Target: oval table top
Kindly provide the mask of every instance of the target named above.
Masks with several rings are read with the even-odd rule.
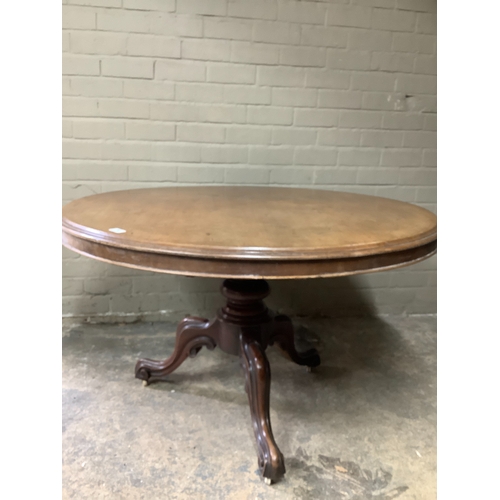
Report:
[[[324,190],[289,188],[225,186],[198,186],[139,189],[94,195],[73,201],[63,208],[63,243],[77,252],[102,260],[125,266],[183,275],[252,278],[298,278],[352,274],[374,271],[411,264],[435,254],[437,235],[436,216],[427,210],[408,203],[379,197]]]

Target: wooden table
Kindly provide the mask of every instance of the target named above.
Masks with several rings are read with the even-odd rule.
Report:
[[[413,264],[435,254],[437,245],[436,216],[425,209],[406,203],[384,198],[330,191],[263,187],[214,187],[202,186],[129,190],[96,195],[74,201],[63,207],[63,244],[76,252],[99,260],[137,269],[190,276],[225,278],[220,289],[227,302],[212,319],[187,316],[178,325],[174,352],[169,358],[161,361],[142,359],[136,363],[135,376],[146,384],[164,380],[189,356],[195,356],[203,346],[211,350],[217,346],[225,352],[239,356],[243,368],[258,452],[258,465],[267,484],[280,479],[285,472],[284,458],[273,438],[269,413],[270,369],[265,350],[275,343],[289,359],[298,364],[311,368],[320,365],[320,357],[315,349],[300,353],[295,349],[292,321],[286,316],[273,314],[262,302],[270,291],[267,280],[342,276],[385,270]]]

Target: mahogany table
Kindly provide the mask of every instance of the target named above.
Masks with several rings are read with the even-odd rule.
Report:
[[[425,209],[403,202],[377,197],[321,190],[257,187],[209,187],[203,186],[128,190],[90,196],[69,203],[63,209],[63,244],[72,250],[95,259],[137,269],[190,276],[225,278],[220,289],[227,301],[212,320],[188,316],[178,324],[174,352],[168,359],[160,361],[141,359],[136,363],[135,376],[146,384],[166,379],[188,356],[195,356],[203,346],[211,350],[217,346],[225,352],[239,356],[243,368],[257,448],[259,468],[266,483],[279,480],[285,473],[284,459],[273,437],[269,415],[270,367],[265,352],[268,346],[276,344],[291,361],[310,368],[321,364],[316,349],[300,353],[295,349],[292,323],[288,317],[268,310],[263,301],[270,291],[267,280],[342,276],[385,270],[413,264],[435,254],[437,245],[436,216]]]

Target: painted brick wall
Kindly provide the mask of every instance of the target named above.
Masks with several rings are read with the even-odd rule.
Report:
[[[91,194],[124,189],[182,184],[235,184],[301,186],[386,196],[436,210],[436,0],[368,0],[308,1],[270,0],[65,0],[63,10],[63,203]],[[63,250],[63,314],[70,316],[88,316],[113,321],[122,316],[156,319],[169,312],[208,312],[220,303],[217,280],[175,277],[138,271],[100,263]],[[270,305],[285,312],[298,314],[405,313],[434,313],[436,305],[436,258],[401,270],[357,277],[274,283]]]

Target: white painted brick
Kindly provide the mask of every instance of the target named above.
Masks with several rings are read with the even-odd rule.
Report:
[[[367,168],[359,167],[357,170],[357,175],[356,182],[360,184],[379,185],[387,184],[388,185],[397,185],[399,176],[399,170],[396,168]]]
[[[407,147],[437,148],[437,138],[435,132],[421,131],[409,131],[405,132],[403,144],[406,148]]]
[[[239,85],[234,86],[226,85],[224,88],[224,99],[226,103],[243,104],[269,104],[271,101],[271,89],[263,87],[263,88],[253,86]]]
[[[135,34],[131,34],[127,36],[126,51],[127,55],[134,56],[165,57],[163,58],[180,58],[181,52],[179,40],[172,38],[151,35]]]
[[[408,167],[400,170],[400,175],[399,182],[403,185],[431,186],[436,186],[436,169],[434,168],[425,169],[419,168],[414,168]]]
[[[436,0],[397,0],[397,8],[400,10],[406,10],[424,12],[436,12],[437,4]]]
[[[347,47],[348,39],[348,31],[343,29],[311,25],[302,25],[301,30],[302,28],[301,44],[307,46],[328,47],[343,48]]]
[[[322,48],[300,47],[290,46],[292,47],[283,47],[280,52],[280,64],[293,66],[308,67],[308,66],[315,67],[324,67],[326,62],[326,50]]]
[[[415,28],[417,16],[413,12],[393,10],[374,8],[372,15],[372,27],[376,29],[392,31],[402,31],[413,32]]]
[[[195,166],[182,165],[178,167],[177,178],[179,182],[188,183],[193,183],[197,184],[202,183],[223,183],[224,181],[225,169],[220,167],[206,166],[199,167]]]
[[[291,125],[293,121],[293,108],[282,108],[271,106],[249,106],[247,112],[248,123],[256,123],[264,125]]]
[[[288,127],[273,127],[272,132],[272,143],[275,145],[312,145],[316,144],[317,136],[317,131],[308,128]]]
[[[76,278],[62,278],[62,290],[63,296],[80,295],[83,293],[83,286],[84,280]],[[62,250],[67,250],[64,246]],[[76,255],[73,251],[72,254]]]
[[[144,142],[120,141],[107,141],[102,144],[102,159],[115,160],[152,160],[151,149],[151,144]]]
[[[101,190],[99,185],[89,185],[80,181],[79,183],[63,182],[62,188],[63,200],[71,201],[72,200],[95,194],[99,194]],[[79,266],[80,272],[83,267],[84,277],[86,272],[88,275],[88,270],[85,270],[85,266],[91,262],[95,265],[98,262],[87,259],[83,260],[78,258],[77,264],[84,264]],[[63,276],[71,276],[71,274],[65,273],[63,268]],[[102,269],[102,262],[101,266],[97,266],[97,269]]]
[[[110,55],[121,55],[125,54],[127,35],[123,33],[111,33],[92,31],[72,31],[70,37],[71,53]]]
[[[105,277],[107,278],[85,280],[84,287],[86,293],[91,294],[103,295],[113,293],[128,294],[132,292],[132,283],[124,277]]]
[[[277,88],[272,88],[272,99],[271,101],[273,105],[282,106],[307,107],[312,107],[316,106],[318,93],[317,89],[299,89]]]
[[[396,52],[407,52],[421,54],[434,54],[435,52],[436,37],[428,35],[420,34],[394,33],[393,38],[392,50]]]
[[[160,303],[158,295],[150,294],[141,294],[137,295],[110,295],[110,312],[117,312],[125,310],[132,310],[141,313],[141,312],[158,311]]]
[[[72,121],[68,119],[63,119],[62,122],[62,137],[67,137],[65,138],[73,137],[72,125]]]
[[[421,157],[421,151],[417,149],[411,149],[384,149],[382,152],[381,163],[379,164],[383,167],[390,166],[405,167],[409,167],[416,166],[420,165]]]
[[[152,140],[171,141],[175,140],[175,125],[158,122],[134,120],[132,121],[127,121],[125,127],[127,139],[140,140]]]
[[[432,113],[437,113],[437,99],[436,95],[426,95],[422,94],[420,95],[407,95],[408,110],[413,112]]]
[[[98,114],[103,117],[128,118],[149,118],[149,103],[142,101],[138,101],[127,99],[99,99],[98,104],[99,111]]]
[[[196,14],[217,16],[218,15],[224,16],[226,14],[227,4],[227,0],[177,0],[177,13],[182,14]]]
[[[294,162],[295,165],[313,165],[332,166],[336,165],[338,154],[336,150],[332,148],[304,147],[298,147],[295,149]]]
[[[73,316],[103,314],[109,312],[109,297],[101,295],[93,297],[85,296],[79,296],[75,297],[71,296],[64,297],[62,305],[62,314],[65,315],[71,314]]]
[[[419,13],[417,16],[416,31],[417,33],[430,34],[435,35],[437,28],[437,21],[436,14],[426,13]]]
[[[98,111],[97,103],[97,99],[85,99],[73,97],[63,97],[62,102],[62,115],[71,117],[72,116],[96,116]]]
[[[301,35],[300,26],[296,24],[282,23],[274,21],[270,22],[266,21],[254,21],[253,40],[257,42],[262,42],[284,44],[300,44]]]
[[[361,133],[359,130],[343,129],[323,129],[318,131],[318,144],[322,145],[343,146],[359,146],[361,139]]]
[[[72,5],[91,6],[102,7],[122,7],[121,0],[63,0],[63,2]]]
[[[388,113],[384,114],[382,121],[382,129],[405,130],[422,130],[424,123],[424,117],[422,114],[408,113],[401,113],[396,112],[392,113]]]
[[[436,167],[437,165],[437,150],[435,149],[425,149],[423,152],[422,160],[422,164],[423,166],[432,167]]]
[[[390,51],[392,43],[392,33],[384,31],[358,29],[349,31],[348,50],[369,50]]]
[[[382,119],[382,113],[374,111],[361,111],[348,110],[340,112],[339,124],[341,128],[380,128]]]
[[[270,168],[248,168],[232,167],[225,170],[225,182],[228,184],[268,184],[270,177]]]
[[[328,4],[327,21],[327,25],[352,27],[363,28],[369,28],[372,15],[372,9],[370,8],[360,6],[336,4]]]
[[[240,19],[227,19],[223,18],[219,19],[203,18],[204,30],[204,36],[207,38],[212,38],[232,40],[251,40],[252,38],[253,23],[251,21],[247,21]]]
[[[268,86],[303,87],[305,80],[305,70],[301,68],[273,67],[265,67],[258,67],[258,74],[257,81],[259,85]]]
[[[357,168],[334,167],[332,168],[315,168],[314,184],[319,185],[331,185],[354,184],[356,181],[357,172]]]
[[[62,49],[63,53],[65,52],[69,52],[70,50],[70,32],[68,31],[64,31],[63,29],[62,36]]]
[[[361,141],[360,145],[364,147],[402,147],[403,143],[403,131],[392,131],[390,132],[382,130],[369,130],[367,131],[363,131],[361,135]]]
[[[249,147],[249,164],[266,165],[292,165],[293,161],[294,149],[290,147],[280,147],[268,146],[264,147],[256,146]]]
[[[183,103],[172,103],[163,102],[159,103],[150,103],[150,118],[154,120],[159,120],[176,122],[181,121],[198,121],[200,109],[198,105]]]
[[[175,87],[173,83],[161,81],[144,80],[134,79],[126,79],[122,82],[118,80],[119,83],[123,83],[123,96],[125,97],[137,99],[162,100],[173,100],[175,95],[174,91]]]
[[[295,118],[294,125],[299,126],[304,126],[331,127],[337,125],[339,120],[339,114],[336,110],[310,109],[295,109]]]
[[[232,42],[231,61],[242,63],[265,64],[278,64],[279,58],[279,50],[277,47],[270,44],[239,42]]]
[[[296,185],[300,186],[305,185],[312,184],[314,176],[314,170],[312,169],[277,167],[279,168],[273,168],[270,173],[270,184],[289,185]]]
[[[338,164],[344,166],[377,166],[380,161],[380,150],[376,149],[371,149],[365,148],[361,149],[343,149],[339,150]]]
[[[101,61],[101,67],[102,75],[107,76],[131,78],[153,78],[153,59],[147,59],[127,57],[115,57],[113,58],[103,58]]]
[[[246,164],[248,161],[248,147],[244,146],[224,146],[220,145],[216,146],[210,146],[206,145],[201,150],[201,161],[208,163],[219,163],[242,164]]]
[[[175,97],[176,101],[200,102],[202,103],[221,102],[223,99],[223,86],[217,84],[195,83],[177,83],[175,87]]]
[[[245,0],[228,0],[228,17],[236,17],[256,19],[265,19],[272,20],[277,18],[277,5],[275,0],[253,0],[249,2]]]
[[[362,108],[369,110],[407,111],[407,103],[405,94],[398,92],[363,92],[362,103]]]
[[[121,139],[125,138],[125,126],[123,122],[112,120],[101,120],[75,120],[73,123],[73,136],[78,139]]]
[[[96,163],[86,162],[77,165],[78,177],[81,180],[92,180],[96,181],[107,180],[126,180],[128,177],[128,170],[127,166],[121,164],[117,165],[107,162],[100,162]]]
[[[413,54],[386,52],[375,52],[372,54],[371,65],[371,70],[394,72],[402,72],[409,73],[413,72],[415,57]]]
[[[326,13],[326,7],[324,4],[313,2],[296,1],[286,0],[279,0],[278,3],[279,8],[278,13],[278,19],[283,21],[294,22],[304,24],[318,24],[322,25],[325,23]]]
[[[355,90],[382,91],[393,91],[396,83],[396,75],[380,72],[353,72],[351,82],[351,88]]]
[[[69,54],[63,54],[62,59],[62,75],[100,75],[100,70],[99,59],[91,56],[84,56]]]
[[[437,187],[418,187],[416,194],[416,203],[437,203]]]
[[[119,79],[102,77],[96,78],[84,76],[82,77],[74,76],[70,78],[71,93],[74,95],[78,95],[84,97],[123,97],[123,81]]]
[[[408,94],[430,94],[435,95],[437,90],[437,85],[436,76],[426,75],[415,75],[400,75],[397,80],[396,86],[396,90],[402,91]]]
[[[148,165],[143,165],[139,166],[135,165],[130,165],[128,171],[129,179],[135,181],[175,181],[177,178],[177,168],[172,166],[157,164],[150,164]]]
[[[395,7],[396,0],[351,0],[350,3],[354,5],[359,5],[371,7],[375,7],[386,8],[391,9]]]
[[[171,60],[165,61],[157,61],[155,67],[155,78],[162,80],[185,81],[205,81],[206,67],[204,62],[178,60]]]
[[[255,83],[256,77],[256,70],[255,66],[246,65],[240,64],[236,65],[232,64],[216,63],[208,64],[207,71],[207,81],[212,82],[222,83],[251,84]]]
[[[104,9],[97,12],[97,29],[105,31],[114,31],[128,33],[148,33],[150,28],[150,23],[151,17],[149,12],[113,9],[105,10]]]
[[[246,122],[246,106],[228,105],[210,105],[206,106],[200,107],[198,111],[199,115],[199,121],[213,123],[228,123],[233,124]]]
[[[371,65],[371,57],[370,52],[366,51],[343,50],[337,49],[327,49],[327,56],[326,67],[333,69],[356,70],[369,70]]]
[[[187,16],[167,14],[157,14],[151,18],[149,32],[155,34],[177,37],[202,37],[203,31],[203,26],[202,19],[199,19],[192,16]]]
[[[152,144],[152,159],[156,161],[179,162],[186,162],[193,163],[200,162],[201,156],[200,148],[197,144],[167,143],[160,143],[162,142]]]
[[[74,93],[71,88],[71,80],[69,76],[62,76],[62,95],[65,96],[69,96],[74,95]]]
[[[230,144],[271,144],[271,136],[274,129],[255,126],[239,126],[235,125],[227,128],[226,133],[226,142]]]
[[[122,0],[124,9],[142,10],[151,11],[155,11],[174,12],[176,9],[176,0]],[[177,0],[178,4],[181,0]]]
[[[308,69],[306,75],[306,86],[309,87],[323,88],[340,89],[348,89],[350,84],[350,73],[335,70],[321,69]]]
[[[88,7],[84,7],[63,5],[62,10],[62,28],[79,30],[90,29],[96,29],[96,14],[95,9]]]
[[[63,139],[62,144],[62,158],[67,159],[75,158],[76,159],[102,159],[102,144],[94,141],[94,142],[83,140]]]
[[[319,90],[319,95],[318,106],[321,108],[354,109],[360,109],[362,101],[362,93],[353,91],[325,90]]]
[[[436,75],[437,71],[437,60],[436,56],[428,56],[420,55],[415,58],[415,73],[434,75]]]
[[[177,141],[194,142],[221,143],[225,143],[225,127],[217,125],[188,124],[184,123],[182,124],[177,124]]]
[[[230,57],[231,46],[229,41],[223,40],[190,39],[187,39],[182,41],[181,51],[183,59],[189,59],[211,61],[228,61]]]

